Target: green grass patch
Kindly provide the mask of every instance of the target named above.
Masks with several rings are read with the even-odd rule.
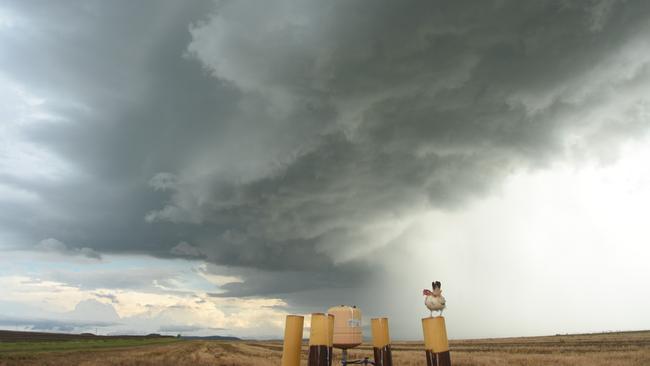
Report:
[[[20,354],[40,352],[50,352],[92,350],[97,349],[127,347],[162,344],[177,342],[178,340],[174,338],[142,339],[117,338],[113,339],[81,340],[70,340],[37,342],[0,342],[0,357],[10,354]]]

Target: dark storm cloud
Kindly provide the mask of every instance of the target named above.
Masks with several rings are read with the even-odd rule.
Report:
[[[96,251],[204,258],[245,276],[246,282],[226,284],[224,296],[269,295],[359,285],[374,272],[366,256],[378,254],[404,228],[394,224],[428,208],[456,209],[475,197],[485,195],[511,171],[541,167],[558,158],[609,153],[620,141],[645,133],[648,121],[633,109],[647,102],[634,92],[648,78],[647,55],[629,51],[646,46],[648,2],[411,2],[355,1],[266,3],[239,1],[218,3],[130,2],[11,3],[10,8],[26,20],[25,31],[0,33],[2,72],[45,99],[49,112],[63,122],[34,124],[21,130],[21,136],[70,163],[75,174],[58,181],[31,180],[9,172],[0,172],[0,183],[34,193],[43,200],[37,204],[1,203],[0,226],[20,235],[27,246],[48,238]]]
[[[366,263],[358,261],[339,265],[330,264],[317,267],[295,269],[290,266],[268,270],[253,268],[230,268],[229,274],[238,276],[247,279],[243,282],[231,282],[220,286],[221,290],[226,292],[210,294],[211,296],[220,297],[267,296],[280,295],[285,296],[294,292],[302,292],[325,288],[344,289],[349,289],[351,285],[357,285],[356,278],[361,278],[371,271],[371,267]],[[207,267],[205,271],[216,272],[220,270]]]
[[[268,8],[245,2],[225,3],[210,21],[194,27],[191,51],[219,80],[229,80],[244,90],[259,92],[282,108],[307,105],[316,99],[337,110],[333,128],[324,130],[313,140],[299,145],[296,156],[266,176],[237,184],[203,176],[198,179],[210,188],[201,191],[193,176],[181,176],[178,185],[170,186],[172,203],[148,215],[149,220],[218,225],[226,223],[229,230],[220,236],[209,235],[196,240],[208,257],[222,263],[268,268],[327,268],[329,260],[348,246],[360,246],[384,238],[359,235],[365,228],[378,222],[397,219],[419,209],[423,200],[434,207],[453,208],[487,191],[505,175],[517,169],[542,166],[573,151],[568,136],[579,136],[580,148],[597,154],[603,130],[614,124],[629,132],[647,129],[646,119],[585,120],[586,111],[596,109],[606,94],[594,87],[617,87],[625,94],[627,79],[609,75],[620,71],[613,55],[648,31],[643,19],[648,9],[604,3],[580,4],[537,2],[415,3],[411,4],[346,2],[272,4]],[[633,73],[645,74],[643,58],[630,65]],[[628,108],[636,102],[614,108]]]
[[[3,183],[35,192],[46,199],[44,204],[57,213],[56,218],[42,214],[33,207],[27,212],[3,210],[3,225],[22,232],[33,243],[49,237],[59,238],[70,245],[91,245],[98,249],[130,247],[137,241],[140,247],[155,246],[160,237],[147,230],[141,219],[144,208],[158,201],[149,193],[145,183],[149,178],[147,170],[157,171],[175,163],[173,149],[162,148],[155,152],[154,145],[173,146],[174,142],[187,146],[181,133],[176,134],[172,125],[179,122],[177,112],[198,125],[206,119],[192,117],[192,111],[202,105],[216,106],[215,100],[206,101],[218,88],[201,83],[201,71],[185,73],[183,80],[174,80],[189,65],[179,56],[189,38],[186,26],[210,6],[183,7],[172,4],[123,4],[115,7],[99,2],[68,3],[64,4],[15,2],[15,12],[29,20],[24,30],[4,35],[8,51],[1,60],[3,70],[38,95],[53,100],[51,113],[62,119],[63,123],[31,125],[22,132],[31,141],[47,148],[70,162],[81,174],[63,182],[29,181],[4,171]],[[169,99],[190,101],[170,112],[161,110]],[[182,87],[183,83],[192,83],[194,87],[174,95],[165,93],[172,87]],[[172,55],[175,62],[167,62]],[[156,89],[160,94],[150,95]]]

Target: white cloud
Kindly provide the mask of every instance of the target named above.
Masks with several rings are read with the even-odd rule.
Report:
[[[46,311],[47,312],[63,312],[72,311],[78,302],[91,298],[91,295],[83,291],[77,287],[54,281],[44,280],[24,274],[15,274],[11,275],[0,276],[0,286],[3,290],[3,299],[19,303],[28,304]]]
[[[88,321],[91,320],[99,320],[107,322],[116,322],[121,319],[115,310],[112,304],[98,301],[94,299],[88,299],[79,302],[72,311],[66,315],[71,319],[84,320]]]
[[[26,259],[17,252],[5,252],[0,269],[8,270],[11,274],[0,272],[0,286],[3,295],[0,304],[4,316],[1,320],[17,326],[22,324],[31,329],[48,329],[64,331],[92,331],[98,326],[102,333],[114,333],[135,332],[141,334],[156,332],[166,328],[185,329],[184,334],[207,335],[216,334],[255,337],[280,337],[288,306],[284,301],[274,298],[230,298],[214,297],[197,287],[196,283],[221,284],[242,281],[236,277],[211,275],[202,264],[197,266],[195,262],[161,259],[151,262],[148,266],[172,267],[173,271],[162,271],[158,268],[147,268],[154,277],[158,276],[162,282],[168,282],[168,276],[175,271],[182,270],[175,274],[178,288],[166,289],[161,286],[149,286],[138,279],[147,272],[134,272],[133,268],[122,268],[110,273],[95,267],[121,267],[133,260],[123,258],[107,257],[104,262],[68,263],[70,272],[50,271],[45,263]],[[113,287],[85,286],[67,275],[74,273],[77,279],[89,277],[88,270],[93,275],[103,272],[110,277],[122,276],[135,279],[133,286],[128,288],[120,287],[124,282],[115,282]],[[52,239],[44,241],[41,246],[58,251],[65,248],[62,242]],[[90,278],[89,282],[110,284],[101,279]],[[17,261],[13,269],[5,264]],[[11,256],[16,256],[16,260],[12,261]]]

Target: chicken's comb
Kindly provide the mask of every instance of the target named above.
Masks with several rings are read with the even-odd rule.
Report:
[[[432,295],[434,294],[430,291],[431,290],[425,289],[423,291],[423,295],[427,296]]]

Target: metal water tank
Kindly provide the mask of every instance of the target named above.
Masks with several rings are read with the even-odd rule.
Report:
[[[347,349],[360,345],[363,341],[361,321],[362,317],[360,309],[355,306],[340,305],[329,308],[328,313],[334,315],[333,342],[334,348]]]

